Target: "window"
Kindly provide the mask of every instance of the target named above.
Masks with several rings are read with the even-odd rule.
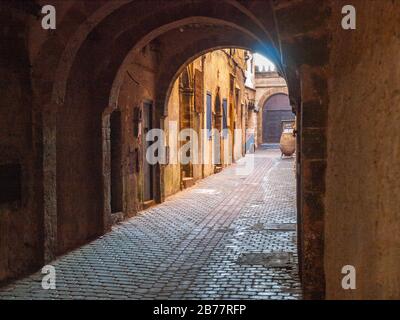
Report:
[[[207,93],[207,98],[206,102],[207,106],[206,115],[206,126],[208,139],[211,139],[212,137],[212,97],[210,93]]]
[[[222,135],[225,139],[227,137],[228,127],[227,117],[228,117],[227,103],[227,99],[223,99],[222,106],[223,104],[223,120],[222,118],[223,124],[222,131]]]

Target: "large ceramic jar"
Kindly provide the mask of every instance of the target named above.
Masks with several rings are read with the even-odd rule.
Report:
[[[294,123],[293,122],[283,121],[282,126],[282,134],[280,140],[280,149],[283,156],[287,156],[289,157],[293,155],[295,151],[296,145],[296,140],[294,134],[294,126],[293,128]]]

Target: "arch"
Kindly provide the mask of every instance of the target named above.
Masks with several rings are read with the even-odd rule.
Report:
[[[259,124],[261,128],[262,140],[263,143],[277,143],[279,142],[282,130],[281,124],[283,120],[294,120],[295,117],[291,106],[288,94],[284,93],[276,93],[269,96],[265,103],[263,107],[262,112],[260,112],[261,118]]]
[[[288,88],[286,87],[276,87],[274,88],[270,88],[266,90],[260,98],[257,103],[257,109],[260,111],[262,111],[267,101],[273,96],[277,94],[280,94],[289,95]]]
[[[73,238],[76,231],[85,234],[74,242],[63,244],[59,235],[60,253],[77,246],[108,230],[110,168],[108,150],[110,113],[116,108],[121,85],[126,73],[126,65],[132,62],[132,58],[141,47],[156,39],[168,37],[168,33],[192,23],[214,27],[214,32],[208,31],[194,39],[175,42],[176,48],[170,45],[171,53],[160,64],[159,85],[155,102],[159,120],[165,112],[171,85],[181,70],[188,62],[209,51],[229,47],[257,50],[271,58],[290,81],[291,88],[299,86],[300,77],[295,74],[304,50],[300,46],[308,43],[297,40],[285,47],[287,65],[283,66],[281,59],[282,53],[271,1],[259,2],[255,9],[245,2],[233,0],[209,1],[204,6],[204,1],[160,1],[155,3],[153,10],[148,11],[148,1],[122,1],[97,2],[85,7],[80,1],[71,5],[54,34],[46,39],[34,60],[33,71],[35,104],[42,107],[45,115],[42,146],[43,162],[48,180],[45,186],[49,204],[44,205],[46,213],[58,218],[60,228],[57,233],[63,232]],[[65,230],[60,212],[49,212],[56,202],[54,198],[63,193],[63,181],[58,178],[60,174],[72,181],[69,186],[73,192],[58,203],[59,207],[65,203],[80,204],[79,200],[86,197],[94,203],[89,209],[76,212],[71,208],[64,210],[66,214],[83,214],[70,230]],[[293,63],[287,56],[295,51],[297,45],[300,49],[300,58]],[[87,185],[83,186],[82,172],[88,173]],[[74,154],[79,152],[81,156],[74,158]],[[79,193],[82,188],[86,193]],[[174,68],[166,68],[170,64]],[[79,167],[73,167],[74,162]]]
[[[266,49],[259,46],[259,43],[253,39],[247,37],[243,37],[243,34],[233,31],[225,30],[224,38],[222,39],[211,37],[207,37],[196,41],[195,45],[190,44],[186,47],[166,61],[166,65],[161,68],[163,71],[158,78],[157,107],[159,110],[163,110],[163,116],[167,116],[168,112],[168,97],[170,96],[173,84],[178,77],[187,65],[201,56],[211,51],[229,48],[237,48],[246,50],[262,52],[267,55]]]
[[[276,94],[284,94],[289,95],[289,92],[287,87],[274,87],[266,90],[256,102],[256,109],[258,110],[258,114],[257,116],[258,120],[257,135],[257,144],[258,146],[262,144],[263,142],[263,128],[262,123],[264,122],[262,121],[263,115],[263,109],[268,99],[272,96]]]
[[[277,106],[278,105],[280,106],[281,105],[286,104],[286,98],[287,100],[287,105],[284,107],[290,106],[290,101],[289,97],[287,93],[275,93],[271,95],[270,95],[266,101],[265,102],[263,109],[265,109],[265,108],[270,110]]]
[[[283,70],[273,44],[269,46],[265,45],[262,39],[255,34],[237,24],[225,20],[200,16],[193,16],[169,23],[151,31],[135,44],[120,64],[112,85],[109,102],[109,106],[115,106],[120,86],[123,80],[126,68],[134,59],[136,53],[144,46],[153,40],[171,31],[190,24],[212,24],[224,28],[223,32],[226,33],[226,27],[236,31],[235,37],[228,38],[225,33],[224,39],[219,39],[215,37],[212,39],[204,39],[195,42],[195,45],[188,46],[181,51],[186,52],[190,52],[183,57],[182,55],[177,55],[171,58],[166,64],[167,66],[176,65],[179,67],[168,74],[160,76],[161,82],[165,82],[173,83],[182,72],[186,65],[206,53],[215,50],[230,47],[258,50],[268,56],[277,66],[281,70]],[[164,100],[164,111],[166,111],[168,98],[172,85],[168,85],[166,96],[160,95],[157,100]],[[240,40],[244,34],[247,39],[246,41]],[[163,87],[160,91],[166,90]]]
[[[120,39],[129,34],[135,34],[135,41],[131,41],[133,49],[142,47],[153,39],[170,30],[191,23],[218,23],[222,25],[234,27],[248,33],[253,30],[253,34],[258,36],[260,43],[270,43],[270,53],[271,59],[275,59],[277,66],[281,67],[279,50],[276,41],[255,15],[236,0],[224,0],[218,3],[219,7],[224,6],[217,11],[215,9],[216,3],[212,1],[208,7],[200,3],[194,3],[189,6],[183,1],[163,2],[160,8],[154,7],[152,12],[145,15],[144,10],[148,5],[144,2],[138,2],[131,0],[120,0],[107,2],[98,2],[91,6],[83,7],[79,1],[68,5],[63,14],[63,18],[57,27],[57,33],[43,41],[33,65],[34,70],[40,70],[40,80],[34,81],[38,91],[51,91],[51,104],[62,104],[65,98],[67,83],[72,66],[82,47],[89,37],[106,22],[112,23],[118,26],[119,30],[113,27],[112,31]],[[143,13],[142,19],[137,20],[128,18],[130,12]],[[147,26],[142,22],[150,18],[157,23],[152,26]],[[179,12],[175,15],[165,15],[165,10]],[[199,16],[194,13],[206,11],[209,15]],[[49,48],[52,48],[52,58],[49,57]],[[266,13],[272,11],[268,3]],[[223,19],[212,18],[222,15]],[[128,57],[128,53],[124,53],[124,57]],[[113,42],[118,43],[115,37]],[[70,26],[77,25],[75,29]],[[110,45],[106,47],[117,48]],[[119,65],[125,64],[120,61]],[[77,15],[79,19],[77,24]]]
[[[183,2],[178,4],[167,4],[175,8],[184,6],[188,11],[166,17],[164,11],[148,14],[138,22],[127,18],[129,12],[137,9],[134,3],[129,3],[116,9],[95,26],[76,50],[70,53],[69,59],[61,61],[57,71],[66,70],[62,75],[57,75],[54,85],[53,104],[57,110],[57,126],[55,130],[57,145],[54,158],[57,158],[55,173],[57,184],[57,204],[59,253],[85,242],[87,237],[92,238],[109,229],[110,201],[110,172],[109,137],[110,113],[116,108],[121,85],[126,73],[126,67],[141,48],[150,41],[167,37],[169,33],[179,32],[179,27],[195,23],[207,26],[215,30],[204,37],[200,29],[197,33],[200,39],[192,39],[186,38],[186,42],[170,46],[171,55],[167,56],[160,65],[160,70],[169,70],[165,66],[184,66],[185,61],[208,50],[218,47],[236,46],[260,48],[266,52],[274,52],[274,44],[266,45],[258,27],[251,27],[251,20],[240,14],[232,15],[232,5],[226,4],[227,13],[221,14],[205,10],[204,5],[198,4],[189,6]],[[157,94],[155,112],[162,113],[160,106],[167,101],[165,94]],[[164,81],[158,81],[161,93],[164,83],[172,83],[170,74],[177,75],[177,69],[160,78]],[[156,183],[157,202],[162,200],[162,192],[160,183]],[[156,179],[162,179],[160,168],[156,168]],[[223,34],[230,34],[227,40],[217,36]],[[138,24],[147,18],[150,19],[139,28]],[[83,181],[80,177],[87,173],[89,178]],[[196,11],[202,13],[206,13],[210,16],[195,15]],[[191,41],[191,51],[186,45]],[[74,229],[79,231],[72,237]],[[121,30],[115,31],[115,24]],[[79,192],[81,188],[86,192]]]

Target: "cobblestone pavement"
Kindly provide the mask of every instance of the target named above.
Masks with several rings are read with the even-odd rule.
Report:
[[[281,159],[278,150],[259,150],[255,155],[255,170],[248,176],[236,176],[235,165],[199,182],[193,187],[171,197],[162,204],[151,208],[113,228],[112,232],[52,262],[56,269],[56,290],[43,290],[41,286],[42,276],[40,272],[0,289],[0,299],[301,299],[301,293],[297,270],[296,238],[295,187],[293,159]],[[269,253],[281,253],[274,256]]]

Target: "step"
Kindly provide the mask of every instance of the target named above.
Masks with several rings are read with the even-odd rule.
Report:
[[[195,182],[195,179],[192,177],[187,177],[183,178],[183,185],[184,189],[194,186]]]

